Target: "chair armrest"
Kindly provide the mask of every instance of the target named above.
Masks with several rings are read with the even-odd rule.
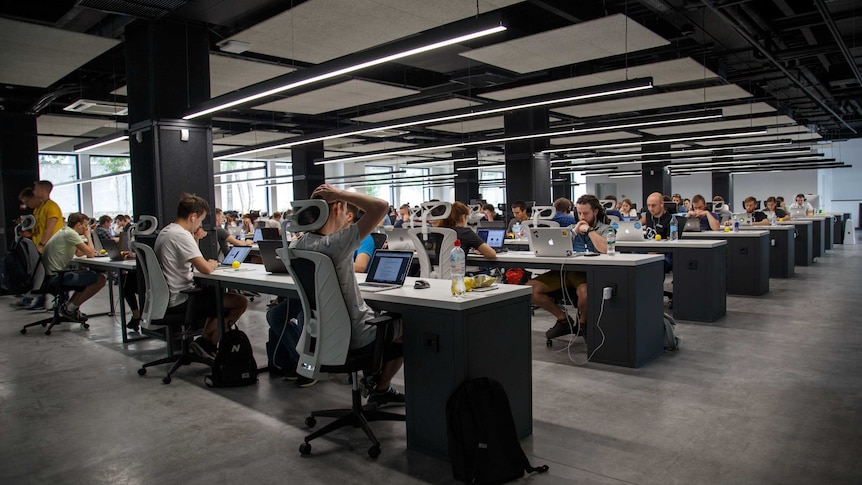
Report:
[[[373,359],[372,363],[374,371],[379,372],[383,366],[383,361],[386,345],[390,343],[394,338],[394,324],[401,319],[401,315],[393,313],[386,313],[365,322],[368,325],[373,325],[377,328]]]
[[[198,287],[194,287],[196,288],[185,289],[187,290],[183,290],[179,293],[181,293],[189,295],[198,294],[202,293],[203,289]]]
[[[389,324],[400,318],[400,314],[395,314],[390,313],[384,314],[373,319],[363,322],[368,325],[380,326]]]
[[[191,325],[194,321],[194,316],[197,309],[197,296],[203,293],[203,289],[199,287],[195,287],[190,289],[182,290],[180,293],[188,295],[188,299],[186,303],[186,309],[183,321],[185,325]]]

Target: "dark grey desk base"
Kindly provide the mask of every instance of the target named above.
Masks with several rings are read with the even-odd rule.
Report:
[[[794,239],[795,230],[782,230],[769,228],[770,234],[769,263],[769,276],[777,278],[787,278],[795,275],[795,243]]]
[[[769,292],[769,258],[770,236],[765,233],[759,236],[752,234],[742,237],[730,235],[726,236],[722,233],[709,233],[709,239],[727,240],[727,271],[726,278],[728,294],[747,295],[758,296]],[[676,307],[676,297],[673,303]]]
[[[647,253],[673,253],[673,315],[675,319],[708,322],[713,322],[726,315],[727,274],[727,246],[711,248],[690,248],[669,246],[665,249],[648,246],[639,248],[628,242],[625,248],[617,246],[617,251]]]
[[[829,250],[833,249],[833,229],[834,217],[830,216],[821,220],[824,226],[824,249]]]
[[[795,255],[795,265],[804,266],[808,266],[814,262],[813,247],[813,228],[814,224],[794,224],[796,230],[796,234],[794,247]]]
[[[825,225],[823,219],[808,219],[813,223],[812,258],[822,257],[825,253]]]

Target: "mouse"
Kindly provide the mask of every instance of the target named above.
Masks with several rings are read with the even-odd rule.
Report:
[[[415,289],[425,289],[430,288],[430,284],[427,281],[423,280],[416,280],[414,286]]]

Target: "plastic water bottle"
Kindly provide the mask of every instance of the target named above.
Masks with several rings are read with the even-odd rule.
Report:
[[[466,255],[461,247],[460,240],[455,239],[454,247],[450,253],[449,262],[450,262],[451,280],[452,281],[451,286],[453,297],[460,299],[466,292],[466,288],[464,279],[465,273]]]
[[[739,219],[735,219],[733,223],[733,232],[739,232],[740,222],[740,220]]]
[[[670,224],[670,232],[669,237],[670,241],[674,241],[678,240],[678,225],[677,218],[673,215]]]
[[[770,225],[772,226],[776,226],[777,224],[777,220],[774,211],[770,217]]]
[[[615,254],[616,233],[615,230],[611,229],[608,234],[607,239],[607,256],[614,256]]]
[[[519,240],[522,236],[521,234],[522,228],[522,224],[519,222],[515,222],[512,228],[514,237]]]

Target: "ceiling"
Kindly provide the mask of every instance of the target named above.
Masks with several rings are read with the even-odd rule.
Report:
[[[0,86],[0,110],[37,114],[40,151],[70,151],[76,145],[127,127],[124,29],[134,23],[160,19],[207,24],[210,40],[211,95],[215,98],[248,91],[250,86],[282,75],[286,79],[362,56],[362,51],[412,42],[445,29],[461,28],[493,16],[508,28],[505,32],[414,55],[213,113],[214,152],[219,156],[341,130],[344,136],[326,140],[326,158],[440,144],[476,143],[412,157],[462,157],[465,149],[479,150],[489,159],[503,150],[504,112],[459,119],[430,121],[373,133],[351,134],[349,130],[444,112],[462,114],[520,100],[649,77],[655,86],[648,90],[548,105],[550,129],[575,128],[571,134],[548,138],[551,148],[572,146],[595,156],[634,149],[607,146],[617,142],[668,141],[675,148],[729,147],[772,140],[801,143],[862,137],[862,7],[854,0],[615,0],[593,1],[545,0],[313,0],[285,2],[276,0],[74,0],[0,3]],[[628,123],[717,109],[723,116],[706,120],[619,127]],[[759,128],[762,134],[735,138],[700,138],[696,136]],[[243,158],[289,158],[289,147],[258,151]],[[229,40],[246,44],[245,52],[229,53],[219,47]],[[88,108],[72,112],[63,109],[82,98]],[[112,154],[128,152],[127,144],[104,149]],[[392,154],[380,157],[381,163],[403,160]]]

